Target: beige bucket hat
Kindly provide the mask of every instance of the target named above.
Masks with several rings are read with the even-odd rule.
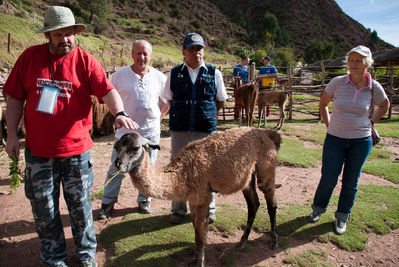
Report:
[[[52,31],[69,27],[75,26],[75,35],[85,30],[87,27],[83,24],[76,24],[74,16],[72,12],[69,8],[61,6],[50,6],[46,11],[44,17],[44,27],[35,33],[43,33]]]

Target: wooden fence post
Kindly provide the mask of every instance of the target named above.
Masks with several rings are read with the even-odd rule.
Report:
[[[394,74],[393,67],[390,63],[388,67],[389,69],[389,86],[390,92],[388,96],[391,104],[390,103],[388,114],[388,119],[390,119],[392,115],[392,103],[394,91]]]
[[[255,79],[255,62],[251,62],[253,63],[250,66],[248,76],[249,81],[254,81]]]
[[[106,46],[106,42],[104,41],[102,50],[101,55],[102,58],[104,55],[105,48]]]
[[[321,89],[320,98],[322,93],[323,93],[325,80],[325,69],[323,60],[321,60],[320,63],[322,74],[321,87]],[[318,119],[321,120],[321,117],[320,110],[319,108]]]
[[[293,105],[292,92],[292,85],[291,72],[291,68],[289,63],[287,66],[287,76],[288,80],[289,94],[289,114],[288,119],[291,120],[292,120]]]
[[[223,121],[226,121],[225,114],[225,107],[224,104],[222,108],[223,116]],[[220,67],[219,65],[219,69],[222,74],[222,72],[223,70],[221,65]]]
[[[11,54],[11,34],[9,31],[8,36],[8,53]]]

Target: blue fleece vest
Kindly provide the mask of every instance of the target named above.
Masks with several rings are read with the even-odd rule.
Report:
[[[205,132],[212,133],[216,131],[217,120],[216,119],[217,112],[216,103],[216,95],[217,91],[215,83],[215,67],[206,63],[207,69],[201,67],[194,85],[192,82],[187,67],[182,69],[183,65],[179,65],[173,68],[172,69],[170,75],[170,87],[173,94],[172,104],[170,108],[169,125],[171,131],[184,131]]]

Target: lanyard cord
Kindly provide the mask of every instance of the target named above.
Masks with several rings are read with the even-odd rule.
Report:
[[[60,66],[61,67],[57,68],[56,73],[54,73],[51,60],[50,55],[50,47],[48,51],[49,64],[49,68],[51,76],[50,78],[51,78],[53,84],[54,84],[55,76],[59,71],[61,68],[62,70],[62,66],[65,60],[69,53],[65,55],[61,63],[60,62]]]

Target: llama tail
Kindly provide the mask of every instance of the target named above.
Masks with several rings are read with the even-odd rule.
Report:
[[[282,138],[281,140],[281,135],[276,131],[270,130],[268,133],[269,138],[273,141],[277,149],[278,150],[279,150],[281,142]]]

